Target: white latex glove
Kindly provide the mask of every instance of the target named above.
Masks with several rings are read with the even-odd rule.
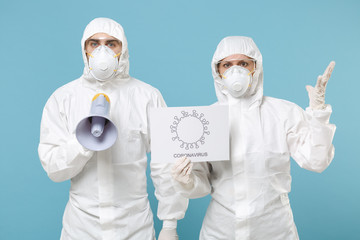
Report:
[[[320,110],[325,108],[325,96],[326,86],[329,79],[331,75],[335,65],[335,61],[332,61],[328,66],[325,71],[323,75],[318,76],[316,85],[313,87],[309,85],[305,86],[308,92],[310,103],[310,108],[314,110]]]
[[[174,229],[173,227],[172,229],[166,228],[162,228],[162,230],[161,230],[159,235],[158,240],[177,240],[179,239],[177,233],[176,228]]]
[[[188,188],[192,188],[194,184],[194,177],[192,172],[193,164],[188,158],[184,157],[185,158],[178,159],[174,164],[172,168],[172,177],[177,181],[182,184],[186,187]]]

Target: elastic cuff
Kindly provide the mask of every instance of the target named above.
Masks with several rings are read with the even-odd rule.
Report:
[[[332,108],[331,105],[325,104],[325,109],[319,110],[314,110],[310,108],[311,107],[306,108],[306,112],[310,115],[312,119],[316,119],[318,121],[322,123],[329,123],[329,120],[332,112]]]
[[[163,228],[170,229],[176,229],[177,227],[177,221],[176,219],[173,219],[169,220],[163,220]]]
[[[307,107],[306,110],[307,112],[312,113],[316,113],[329,112],[331,113],[332,112],[332,108],[330,104],[325,104],[323,109],[312,109],[311,107]]]

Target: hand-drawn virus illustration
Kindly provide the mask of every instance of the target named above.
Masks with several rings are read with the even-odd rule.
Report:
[[[175,116],[174,119],[173,125],[170,125],[171,133],[177,134],[171,139],[174,141],[178,140],[181,144],[180,147],[187,150],[190,148],[199,148],[199,144],[205,144],[205,135],[209,135],[211,133],[208,130],[209,121],[206,120],[203,113],[198,114],[196,110],[193,110],[191,114],[185,111],[181,111],[182,117]]]

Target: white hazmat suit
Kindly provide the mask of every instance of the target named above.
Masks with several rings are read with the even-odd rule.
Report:
[[[38,150],[41,162],[49,177],[56,182],[71,180],[70,194],[63,218],[63,226],[61,238],[65,240],[72,239],[110,239],[154,240],[155,236],[153,225],[153,216],[148,199],[146,174],[147,162],[146,152],[150,151],[148,112],[151,107],[165,107],[165,103],[159,91],[147,84],[129,76],[128,46],[122,26],[112,20],[104,18],[97,18],[90,22],[86,28],[81,42],[83,57],[85,66],[83,76],[57,89],[48,100],[44,109],[41,124],[40,144]],[[118,139],[112,147],[104,151],[94,152],[86,149],[79,144],[75,136],[75,129],[80,120],[89,115],[92,98],[98,93],[105,93],[110,99],[110,118],[116,126],[118,131]],[[85,40],[99,32],[105,33],[118,39],[122,42],[122,49],[119,61],[119,67],[114,77],[105,81],[98,81],[89,72],[88,62],[84,49]],[[162,220],[175,220],[183,218],[188,204],[188,200],[176,194],[171,183],[171,177],[168,173],[168,165],[151,163],[151,176],[156,189],[155,194],[159,202],[158,209],[158,217]]]
[[[263,96],[263,78],[262,55],[251,38],[237,36],[224,38],[219,44],[212,59],[212,72],[215,82],[215,89],[218,100],[217,104],[225,104],[229,106],[230,128],[230,161],[223,161],[207,163],[193,163],[191,175],[182,183],[178,180],[182,174],[175,174],[174,186],[179,192],[190,198],[198,198],[211,193],[212,198],[202,225],[200,240],[244,240],[249,239],[256,240],[290,240],[299,239],[289,202],[288,194],[291,190],[290,157],[294,159],[300,167],[317,172],[322,172],[332,161],[334,154],[334,149],[332,142],[336,126],[328,123],[332,108],[327,104],[323,110],[314,110],[308,107],[305,111],[295,104],[284,100]],[[223,86],[222,80],[217,70],[217,64],[220,60],[235,54],[243,54],[256,60],[256,68],[251,86],[243,97],[233,98]]]

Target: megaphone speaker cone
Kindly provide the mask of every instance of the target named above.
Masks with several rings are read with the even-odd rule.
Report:
[[[108,119],[101,117],[96,118],[101,118],[106,121],[103,130],[102,134],[98,137],[94,136],[92,132],[92,125],[90,119],[92,117],[88,117],[80,121],[76,129],[76,135],[77,139],[81,145],[90,150],[97,151],[101,151],[105,150],[109,148],[114,144],[117,139],[117,129],[113,123]]]

